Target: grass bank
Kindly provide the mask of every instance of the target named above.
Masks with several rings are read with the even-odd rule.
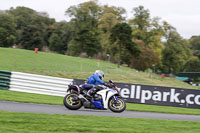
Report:
[[[117,65],[103,61],[98,62],[97,60],[93,59],[89,59],[69,56],[57,54],[41,52],[35,54],[34,51],[20,49],[4,48],[0,48],[0,70],[16,71],[32,73],[46,75],[60,77],[73,79],[74,78],[81,79],[85,79],[92,74],[95,70],[100,69],[105,72],[105,81],[111,79],[116,82],[129,83],[148,85],[160,86],[175,87],[182,88],[197,89],[197,88],[182,82],[174,78],[167,78],[162,79],[160,75],[156,75],[149,72],[137,72],[136,70],[126,67],[122,66],[119,68],[117,68]]]

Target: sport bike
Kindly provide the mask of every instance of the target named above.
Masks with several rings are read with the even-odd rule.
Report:
[[[111,81],[113,80],[109,80],[109,85],[105,86],[103,85],[95,86],[91,86],[87,88],[82,87],[82,85],[78,86],[79,85],[69,85],[67,90],[68,94],[64,97],[63,104],[64,102],[65,107],[71,110],[77,110],[84,106],[84,108],[89,109],[100,109],[100,110],[104,109],[104,110],[109,108],[111,111],[121,113],[119,112],[123,112],[126,108],[126,104],[122,97],[120,95],[117,86]],[[90,97],[87,96],[87,91],[93,87],[100,88],[97,92]]]

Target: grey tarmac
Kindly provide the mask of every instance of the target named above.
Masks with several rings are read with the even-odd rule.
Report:
[[[116,113],[112,112],[109,110],[100,110],[86,109],[82,108],[78,110],[69,110],[63,106],[59,105],[38,104],[30,103],[13,102],[9,101],[0,101],[0,110],[3,111],[21,112],[36,113],[55,114],[60,114],[79,115],[89,115],[98,116],[117,117],[136,118],[155,119],[175,120],[194,121],[200,121],[200,115],[189,115],[171,114],[160,113],[144,112],[126,111],[125,111],[121,113]]]

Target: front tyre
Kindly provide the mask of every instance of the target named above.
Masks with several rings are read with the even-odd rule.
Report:
[[[82,106],[81,100],[79,99],[77,94],[68,94],[64,97],[63,101],[63,105],[64,103],[65,107],[71,110],[77,110],[81,108]]]
[[[108,106],[110,110],[114,112],[119,113],[123,112],[126,108],[126,104],[122,98],[118,97],[116,101],[113,97],[109,100]]]

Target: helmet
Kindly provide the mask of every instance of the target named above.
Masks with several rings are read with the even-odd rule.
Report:
[[[100,79],[103,80],[104,76],[104,75],[103,71],[99,70],[97,70],[96,69],[95,74],[98,74]]]

